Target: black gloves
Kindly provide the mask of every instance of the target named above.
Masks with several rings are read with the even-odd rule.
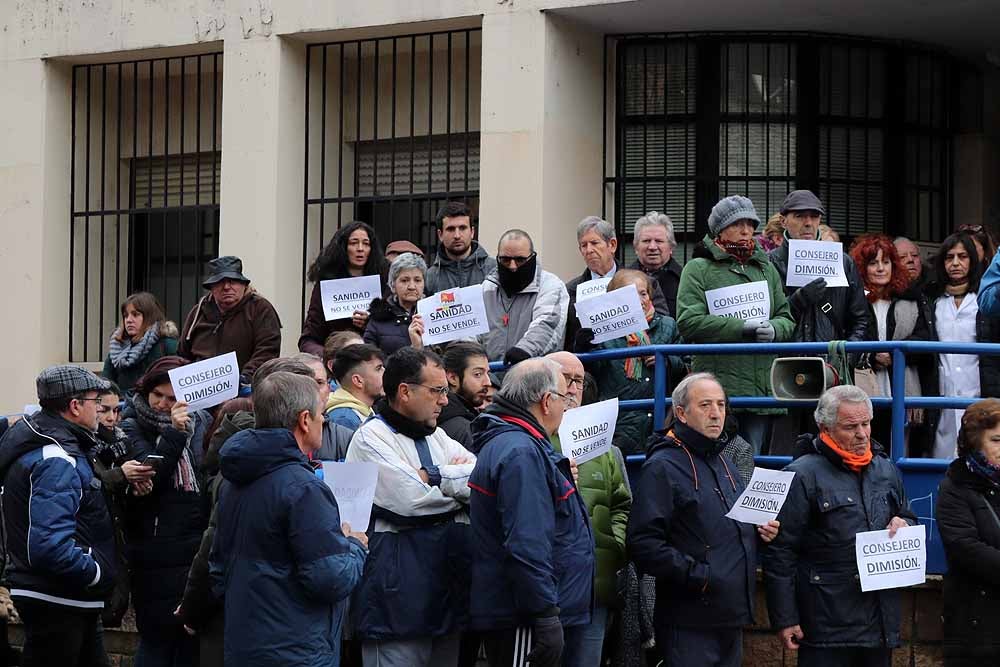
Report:
[[[528,662],[533,666],[544,667],[559,667],[564,645],[563,629],[558,615],[536,618],[533,625],[531,643],[532,648],[527,657]]]
[[[576,333],[572,342],[573,351],[579,353],[591,352],[596,346],[591,342],[594,336],[594,331],[590,328],[580,328]]]
[[[508,349],[503,358],[504,363],[512,366],[520,362],[531,358],[530,354],[521,349],[513,346],[512,348]]]
[[[824,301],[825,292],[827,285],[824,278],[818,278],[800,288],[790,296],[790,300],[795,308],[802,310],[819,305]]]

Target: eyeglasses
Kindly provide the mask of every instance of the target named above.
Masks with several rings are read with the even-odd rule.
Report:
[[[585,379],[582,377],[575,377],[565,373],[563,373],[563,377],[564,377],[567,383],[567,389],[571,389],[575,386],[582,388],[584,384]]]
[[[515,256],[498,256],[497,261],[502,264],[506,265],[512,262],[516,264],[518,267],[522,266],[535,257],[537,253],[533,251],[529,256],[525,257]]]
[[[405,383],[423,387],[427,389],[431,392],[438,395],[440,397],[446,396],[449,391],[449,386],[439,387],[434,387],[420,383]]]
[[[575,400],[571,397],[565,394],[563,394],[554,391],[550,393],[562,399],[564,406],[571,405],[575,404]]]
[[[100,397],[90,398],[79,397],[75,397],[71,400],[82,401],[80,402],[89,401],[99,402],[102,400]]]

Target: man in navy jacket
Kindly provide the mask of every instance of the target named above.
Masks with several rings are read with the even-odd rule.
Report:
[[[35,381],[42,412],[23,419],[9,429],[0,442],[0,479],[4,487],[3,516],[6,532],[5,548],[10,562],[6,580],[26,632],[22,665],[60,665],[103,666],[108,664],[101,637],[100,616],[104,597],[112,590],[116,577],[117,557],[112,523],[100,484],[93,471],[90,452],[96,441],[99,394],[110,385],[85,369],[69,365],[46,368]]]
[[[559,364],[547,359],[532,359],[517,364],[507,375],[490,408],[473,422],[473,447],[479,456],[468,485],[472,490],[470,505],[474,548],[471,602],[471,628],[484,632],[490,667],[519,667],[530,661],[531,667],[558,667],[563,649],[563,629],[591,623],[594,569],[594,543],[586,507],[573,481],[569,460],[554,450],[548,438],[557,431],[566,408],[567,386]]]
[[[666,667],[738,667],[742,660],[742,626],[752,622],[756,577],[757,547],[755,532],[768,542],[777,534],[777,521],[755,528],[725,517],[745,487],[733,462],[722,452],[726,442],[720,441],[726,418],[726,395],[720,383],[710,373],[696,373],[679,382],[672,395],[673,409],[677,420],[671,430],[650,445],[648,458],[643,467],[629,522],[628,549],[640,572],[657,577],[657,593],[654,614],[654,630]]]
[[[367,537],[341,522],[337,504],[331,490],[314,473],[306,456],[322,447],[323,404],[314,379],[286,372],[274,372],[254,387],[254,414],[257,428],[235,433],[220,450],[220,470],[224,479],[218,507],[218,523],[209,565],[215,594],[225,601],[224,653],[226,665],[337,667],[345,600],[360,580],[366,557]]]

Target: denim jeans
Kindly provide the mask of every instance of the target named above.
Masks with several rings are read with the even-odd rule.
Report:
[[[564,628],[564,647],[562,661],[562,667],[600,667],[602,653],[608,620],[608,609],[604,607],[594,607],[591,624]]]

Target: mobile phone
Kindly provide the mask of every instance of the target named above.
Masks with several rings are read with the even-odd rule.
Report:
[[[159,466],[163,462],[164,458],[162,455],[151,454],[146,457],[143,461],[143,465],[147,465],[155,467]]]

